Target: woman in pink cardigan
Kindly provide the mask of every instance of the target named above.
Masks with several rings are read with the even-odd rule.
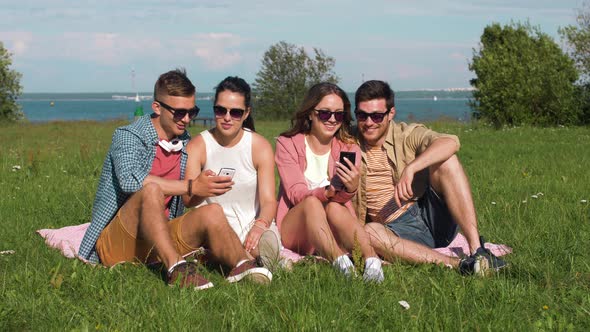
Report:
[[[292,128],[281,134],[277,140],[275,158],[281,181],[279,192],[279,204],[277,214],[277,221],[284,247],[305,255],[316,253],[332,262],[334,267],[348,277],[356,274],[353,263],[344,251],[352,252],[356,237],[365,261],[364,280],[378,282],[383,281],[383,273],[380,260],[371,246],[367,234],[357,219],[350,200],[354,196],[359,184],[360,150],[350,132],[351,115],[349,98],[342,89],[332,83],[320,83],[311,87],[292,121]],[[341,151],[353,152],[357,155],[354,163],[347,159],[344,164],[339,162]]]

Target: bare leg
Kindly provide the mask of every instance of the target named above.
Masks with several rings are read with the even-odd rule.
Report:
[[[415,263],[430,263],[450,265],[456,268],[459,263],[459,259],[453,257],[447,256],[435,251],[430,248],[406,239],[401,238],[381,224],[377,223],[368,223],[364,227],[370,239],[371,244],[377,253],[381,255],[386,260],[392,262],[398,258]]]
[[[131,196],[131,197],[123,206],[120,210],[121,218],[123,224],[125,228],[133,237],[145,239],[153,243],[161,259],[165,266],[169,267],[182,259],[181,255],[177,252],[172,240],[167,223],[168,219],[165,213],[164,201],[165,197],[160,188],[157,184],[147,184],[140,190]]]
[[[466,175],[456,155],[441,163],[430,166],[429,170],[430,174],[430,181],[434,190],[441,195],[448,207],[451,215],[461,229],[469,244],[472,254],[481,246],[478,232],[476,215],[469,183]]]
[[[331,202],[326,205],[326,213],[328,222],[339,244],[350,252],[352,252],[354,245],[354,238],[356,233],[356,239],[360,247],[364,259],[377,256],[372,246],[371,246],[369,238],[362,224],[359,223],[356,217],[352,215],[348,209],[343,205],[335,202]]]
[[[343,255],[343,250],[338,246],[328,223],[323,204],[315,197],[311,196],[306,198],[294,207],[290,209],[281,224],[281,237],[284,246],[299,253],[308,254],[315,248],[321,256],[332,262],[338,257]]]
[[[238,262],[249,258],[238,237],[228,223],[222,208],[217,204],[209,204],[198,208],[191,210],[184,218],[181,228],[183,239],[186,243],[193,247],[205,246],[209,249],[216,260],[230,267],[235,267]]]

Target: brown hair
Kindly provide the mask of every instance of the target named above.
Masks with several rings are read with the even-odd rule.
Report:
[[[186,70],[182,68],[179,68],[160,75],[154,86],[154,101],[165,95],[171,96],[188,97],[194,96],[196,91],[195,87],[186,75]]]
[[[282,136],[291,137],[301,133],[308,134],[311,129],[311,121],[308,119],[310,114],[326,95],[335,94],[342,99],[344,106],[344,118],[340,129],[336,132],[335,137],[341,141],[347,143],[355,143],[354,137],[350,134],[351,130],[351,123],[352,119],[350,110],[351,106],[350,102],[346,94],[341,88],[334,84],[326,82],[322,82],[314,85],[308,91],[299,109],[294,115],[291,121],[291,128],[280,135]]]
[[[371,81],[364,82],[357,90],[355,94],[355,108],[358,108],[358,103],[376,99],[385,99],[386,103],[387,110],[389,110],[395,106],[394,99],[395,95],[393,90],[392,90],[387,82],[376,80],[369,80]]]

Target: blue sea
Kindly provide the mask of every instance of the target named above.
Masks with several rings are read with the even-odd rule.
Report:
[[[68,121],[103,121],[117,119],[132,120],[136,108],[140,105],[146,114],[151,112],[151,93],[138,93],[143,99],[138,102],[134,101],[135,93],[24,93],[18,101],[28,121],[33,122]],[[469,121],[471,112],[468,103],[471,96],[471,91],[431,91],[401,91],[396,93],[396,121],[426,121],[447,118],[463,121]],[[201,110],[199,117],[212,117],[213,94],[198,94],[197,103]],[[350,101],[354,103],[354,94],[349,94]]]

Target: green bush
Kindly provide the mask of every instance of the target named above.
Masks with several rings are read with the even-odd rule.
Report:
[[[478,77],[471,80],[471,85],[476,88],[471,103],[475,118],[480,118],[491,122],[495,127],[521,125],[525,124],[540,126],[569,125],[579,123],[580,108],[575,96],[575,83],[578,78],[578,73],[573,62],[559,47],[552,38],[528,24],[513,23],[504,27],[496,23],[485,28],[481,38],[480,50],[474,50],[472,62],[469,67]]]

